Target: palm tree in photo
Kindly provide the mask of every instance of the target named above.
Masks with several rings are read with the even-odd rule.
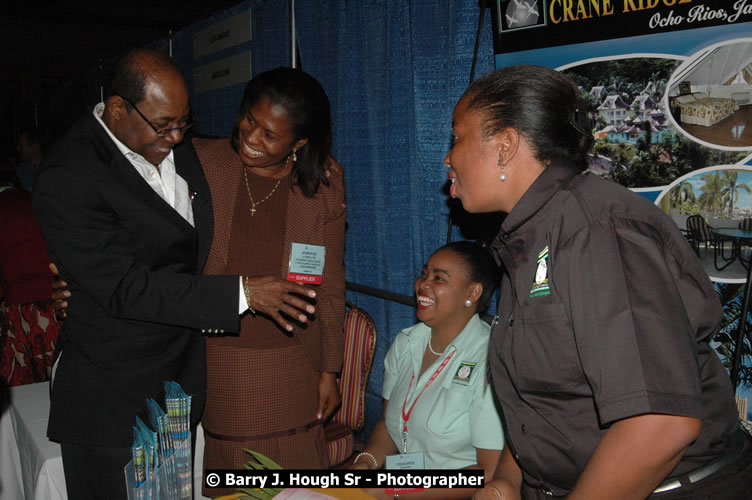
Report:
[[[728,215],[733,217],[735,203],[739,200],[741,190],[744,191],[748,194],[752,193],[752,188],[746,184],[738,184],[738,178],[739,170],[725,170],[722,172],[723,176],[723,181],[725,185],[722,190],[728,201]]]
[[[718,345],[713,345],[726,369],[731,371],[736,347],[736,338],[741,317],[743,294],[743,286],[735,284],[716,283],[715,287],[723,308],[723,317],[712,340]],[[752,327],[750,314],[748,312],[745,328],[745,334],[742,343],[742,362],[738,379],[740,383],[748,387],[752,387]]]
[[[688,181],[685,180],[680,183],[671,190],[671,202],[672,208],[679,208],[683,205],[691,204],[695,202],[696,198],[692,184]]]
[[[711,213],[720,213],[725,205],[724,201],[725,195],[723,191],[724,183],[718,171],[703,175],[701,180],[705,183],[700,187],[701,194],[698,200],[700,207]]]

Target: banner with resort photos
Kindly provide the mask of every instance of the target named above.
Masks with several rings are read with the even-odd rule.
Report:
[[[553,68],[572,76],[590,103],[593,114],[595,143],[590,155],[589,170],[628,187],[652,200],[671,216],[688,238],[718,290],[725,312],[721,328],[713,343],[726,367],[730,369],[742,304],[744,285],[752,256],[752,224],[752,0],[494,0],[492,9],[496,68],[517,64],[537,64]],[[737,401],[742,419],[752,420],[752,322],[748,320]]]

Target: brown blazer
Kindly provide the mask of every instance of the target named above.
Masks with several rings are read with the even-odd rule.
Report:
[[[343,169],[334,159],[330,157],[329,186],[321,185],[317,194],[308,199],[296,188],[289,194],[284,249],[282,262],[289,262],[292,242],[326,246],[325,264],[322,284],[317,289],[316,318],[303,333],[295,334],[301,341],[318,371],[337,372],[341,371],[343,352],[343,330],[345,294],[344,246],[346,213]],[[232,223],[238,190],[242,183],[242,164],[237,154],[232,150],[229,139],[194,139],[194,144],[209,184],[214,208],[214,237],[204,270],[204,274],[222,274],[226,268]],[[277,275],[284,280],[287,276],[287,269],[283,267]]]

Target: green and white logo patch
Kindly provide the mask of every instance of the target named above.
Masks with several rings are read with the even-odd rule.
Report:
[[[537,261],[537,265],[533,284],[530,293],[530,297],[534,297],[550,295],[550,289],[548,275],[548,264],[547,260],[549,255],[549,248],[547,245],[539,254]]]
[[[463,360],[458,368],[453,380],[453,383],[468,385],[473,372],[476,366],[476,362],[464,362]]]

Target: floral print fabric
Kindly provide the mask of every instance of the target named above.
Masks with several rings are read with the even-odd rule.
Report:
[[[56,345],[58,341],[60,324],[56,318],[52,304],[28,303],[30,304],[10,304],[3,312],[0,333],[0,351],[2,355],[0,366],[0,373],[10,386],[20,385],[44,381],[49,379]]]

